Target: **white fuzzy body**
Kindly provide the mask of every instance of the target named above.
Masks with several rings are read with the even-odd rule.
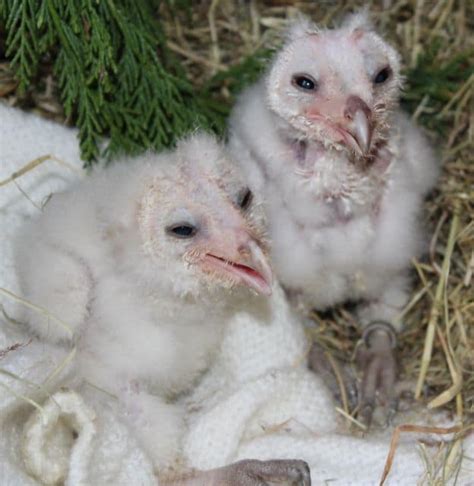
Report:
[[[183,214],[193,218],[205,214],[209,221],[205,236],[212,242],[212,223],[216,224],[219,231],[214,241],[227,231],[219,222],[224,219],[228,227],[240,225],[240,217],[227,196],[240,183],[218,145],[209,137],[195,136],[174,153],[144,156],[134,161],[118,162],[110,168],[98,171],[66,193],[54,195],[42,215],[24,228],[16,241],[17,267],[24,298],[44,308],[67,324],[69,330],[27,308],[22,317],[41,339],[60,344],[75,343],[77,350],[78,374],[80,379],[118,397],[126,415],[158,467],[171,464],[179,452],[179,443],[184,427],[181,406],[174,400],[178,394],[189,390],[199,376],[209,365],[221,339],[225,324],[234,313],[233,303],[240,295],[183,260],[183,253],[193,241],[174,239],[165,233],[165,226]]]
[[[331,146],[326,134],[315,129],[313,138],[297,127],[298,96],[304,113],[311,102],[318,108],[318,101],[307,101],[300,92],[281,87],[287,77],[286,70],[304,71],[304,56],[310,56],[313,42],[320,51],[318,56],[305,63],[315,68],[310,73],[320,82],[321,102],[327,105],[339,96],[343,100],[345,86],[354,86],[347,94],[355,92],[370,103],[372,97],[364,83],[357,81],[365,76],[360,73],[364,60],[342,48],[339,56],[335,56],[338,43],[346,42],[349,50],[352,41],[347,40],[347,32],[331,31],[319,40],[319,32],[307,34],[305,26],[278,56],[265,78],[242,94],[231,116],[229,148],[246,173],[255,192],[263,195],[269,220],[273,262],[279,279],[292,296],[307,309],[313,307],[323,309],[343,301],[364,299],[368,304],[360,310],[362,322],[380,318],[397,324],[396,317],[407,300],[407,271],[412,258],[420,255],[425,237],[419,219],[423,198],[436,180],[438,168],[429,145],[420,132],[406,116],[396,110],[388,114],[384,122],[389,128],[385,134],[386,144],[373,164],[369,168],[351,161],[349,153],[339,145]],[[332,83],[340,82],[341,88],[324,85],[324,72],[333,73]],[[294,140],[303,140],[306,145],[304,156],[299,156]],[[321,67],[328,59],[321,60],[326,49],[332,68]],[[386,56],[396,59],[391,50]]]
[[[212,301],[208,302],[213,311],[209,313],[202,301],[191,297],[177,298],[172,289],[161,288],[140,272],[139,264],[146,265],[140,258],[140,246],[132,239],[139,234],[125,232],[122,225],[135,225],[134,214],[126,215],[135,209],[119,183],[139,189],[134,183],[133,168],[117,165],[103,173],[88,179],[69,192],[53,196],[43,216],[23,231],[18,240],[17,264],[25,297],[47,309],[71,327],[83,356],[85,377],[107,389],[119,379],[125,385],[128,377],[146,381],[164,393],[176,393],[182,391],[206,365],[206,359],[217,338],[225,316],[224,306]],[[67,340],[68,333],[54,322],[46,319],[40,321],[34,312],[30,312],[34,330],[47,340]],[[137,244],[137,261],[131,260],[131,253],[122,247]],[[155,269],[157,281],[163,268]]]

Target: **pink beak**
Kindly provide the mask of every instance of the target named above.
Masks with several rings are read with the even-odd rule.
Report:
[[[259,293],[269,297],[272,292],[272,286],[273,276],[272,271],[262,250],[255,240],[250,239],[245,243],[240,246],[238,252],[240,256],[237,258],[227,258],[224,256],[207,253],[204,258],[205,265],[210,267],[215,271],[226,273],[233,279],[239,283],[245,285]]]

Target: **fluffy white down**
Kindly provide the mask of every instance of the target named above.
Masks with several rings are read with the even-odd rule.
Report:
[[[294,319],[281,291],[276,287],[270,304],[254,315],[248,310],[241,310],[230,322],[214,365],[184,404],[189,427],[183,443],[183,460],[197,467],[218,466],[239,458],[301,457],[311,464],[314,485],[325,484],[328,479],[335,479],[334,484],[377,484],[389,444],[389,431],[368,439],[347,436],[337,423],[331,401],[315,376],[307,372],[302,364],[307,350],[302,329]],[[48,476],[54,470],[70,486],[85,484],[125,484],[156,485],[151,460],[131,433],[115,400],[102,392],[87,386],[73,392],[60,390],[61,386],[74,384],[76,360],[64,361],[70,355],[67,348],[35,339],[27,346],[7,354],[0,360],[0,367],[35,383],[43,383],[61,362],[65,364],[63,372],[50,381],[47,390],[53,395],[47,399],[43,390],[5,375],[0,374],[0,468],[2,486],[33,486],[41,483],[25,471],[25,460],[35,463],[44,459],[52,467],[45,472]],[[0,104],[0,158],[0,181],[40,154],[52,153],[80,168],[75,132]],[[4,236],[1,240],[0,286],[19,293],[12,257],[12,236],[29,216],[39,211],[11,184],[0,189],[1,229]],[[34,201],[40,201],[48,194],[66,188],[77,175],[54,163],[48,163],[18,181]],[[423,470],[414,435],[404,438],[398,450],[388,485],[413,484]],[[27,343],[30,334],[0,318],[0,351],[16,343]],[[30,397],[43,407],[41,413],[5,389],[4,384],[20,395]],[[470,463],[465,461],[457,484],[470,485]],[[474,456],[474,441],[472,437],[464,443],[464,455]],[[427,423],[432,420],[414,412],[405,421]],[[52,419],[59,414],[57,408],[70,415],[51,429]],[[2,304],[11,312],[11,300],[2,294]],[[76,441],[70,424],[79,419],[75,426]],[[24,442],[26,422],[29,441]],[[54,454],[50,454],[53,443],[58,447]],[[43,485],[47,478],[39,476]]]
[[[194,241],[171,237],[166,230],[170,222],[183,221],[174,214],[189,211],[193,217],[202,217],[203,233],[212,231],[211,223],[219,216],[230,228],[237,227],[243,234],[245,226],[239,226],[244,219],[227,197],[227,191],[234,197],[239,180],[226,160],[221,148],[210,135],[196,134],[180,143],[175,151],[147,155],[96,171],[64,193],[53,195],[43,213],[24,226],[15,240],[16,268],[21,281],[22,297],[62,320],[61,325],[48,314],[38,314],[37,309],[22,305],[14,315],[28,324],[33,334],[47,342],[65,346],[75,345],[78,378],[115,396],[124,407],[125,415],[159,470],[172,467],[178,459],[179,445],[184,428],[182,407],[173,401],[176,395],[187,391],[209,365],[221,338],[224,325],[235,311],[235,301],[239,294],[195,269],[182,255]],[[249,219],[253,213],[249,210],[246,215]],[[211,221],[205,228],[203,221]]]
[[[69,349],[36,339],[22,326],[10,323],[2,316],[0,320],[0,350],[4,351],[19,343],[27,346],[4,354],[0,359],[0,483],[6,486],[29,486],[56,483],[59,476],[69,486],[83,484],[130,484],[155,485],[156,481],[150,460],[140,447],[113,401],[104,399],[104,394],[85,389],[82,394],[57,392],[63,384],[72,387],[76,384],[77,363]],[[82,165],[75,131],[0,103],[0,180],[4,180],[31,161],[48,154],[68,163],[73,169],[52,160],[48,160],[16,181],[0,188],[0,287],[17,295],[21,292],[14,260],[14,237],[27,220],[40,214],[41,203],[51,194],[61,192],[82,177]],[[1,302],[8,314],[13,315],[15,310],[13,298],[1,293]],[[26,404],[21,396],[30,398],[43,407],[40,411]],[[31,433],[25,442],[25,425],[28,421]],[[73,432],[81,436],[81,440],[73,441]],[[82,419],[73,427],[74,415]],[[65,420],[53,421],[57,416],[64,416]],[[29,201],[19,188],[29,196]]]
[[[390,126],[387,145],[379,161],[370,171],[349,161],[347,152],[340,147],[329,146],[324,134],[315,131],[316,142],[309,142],[303,161],[297,156],[292,139],[306,140],[308,133],[292,125],[298,105],[304,112],[306,99],[293,88],[283,86],[295,70],[304,72],[312,66],[314,77],[320,63],[322,85],[334,73],[343,78],[341,85],[348,88],[345,95],[335,87],[324,85],[329,98],[356,94],[366,100],[372,99],[360,65],[371,62],[369,57],[359,60],[360,54],[354,47],[352,28],[363,30],[365,42],[371,44],[376,60],[378,55],[389,59],[393,67],[399,61],[396,52],[371,30],[362,16],[356,16],[340,30],[318,31],[309,21],[296,24],[290,32],[284,48],[275,57],[265,76],[241,95],[231,115],[229,147],[256,192],[263,194],[269,219],[273,261],[281,282],[304,308],[313,307],[323,309],[345,300],[363,299],[380,302],[376,313],[362,312],[362,320],[383,319],[399,325],[396,318],[407,299],[407,270],[413,257],[421,256],[425,242],[425,234],[420,215],[423,198],[435,183],[439,170],[438,163],[427,141],[418,128],[403,113],[389,109],[397,92],[396,83],[387,92],[388,119],[381,124]],[[322,57],[326,48],[327,59],[313,56],[312,50],[316,44]],[[383,165],[384,154],[392,158],[387,168]],[[335,55],[336,43],[340,42],[340,55]],[[344,53],[343,43],[347,43],[348,55]]]

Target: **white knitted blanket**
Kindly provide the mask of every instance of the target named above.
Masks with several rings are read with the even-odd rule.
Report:
[[[74,382],[74,352],[69,349],[55,347],[31,339],[21,325],[8,320],[8,314],[14,314],[15,299],[4,290],[19,294],[12,258],[11,237],[25,219],[38,212],[47,196],[64,188],[74,179],[81,176],[77,142],[74,131],[7,107],[0,104],[0,182],[32,160],[49,154],[72,165],[76,171],[54,160],[48,160],[14,181],[0,187],[0,301],[7,313],[0,320],[0,485],[66,484],[71,485],[157,485],[150,461],[140,448],[131,431],[124,425],[117,402],[100,391]],[[378,484],[389,447],[391,431],[375,432],[364,438],[349,434],[334,410],[334,405],[318,379],[303,367],[307,348],[301,325],[292,315],[280,290],[276,285],[269,312],[258,315],[242,310],[230,324],[215,363],[188,399],[188,431],[182,447],[183,459],[191,466],[204,469],[216,467],[244,458],[296,458],[305,460],[311,465],[313,484],[360,485]],[[427,467],[415,435],[402,436],[387,484],[411,485],[424,476]],[[432,475],[448,449],[440,443],[440,437],[423,437],[428,440],[424,448]],[[463,459],[456,484],[473,484],[473,460]],[[410,423],[432,424],[441,418],[410,416]],[[474,457],[474,439],[470,437],[464,441],[464,455]]]

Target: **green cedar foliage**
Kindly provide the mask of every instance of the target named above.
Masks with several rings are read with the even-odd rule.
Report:
[[[0,0],[0,18],[4,23],[6,35],[6,55],[17,75],[21,89],[27,88],[35,75],[39,65],[46,56],[54,62],[54,75],[58,83],[66,116],[71,117],[78,127],[82,157],[88,166],[101,154],[99,148],[102,137],[110,138],[105,154],[111,156],[121,152],[136,153],[147,148],[159,149],[172,144],[176,138],[198,126],[217,129],[223,125],[223,116],[207,104],[205,97],[196,94],[179,64],[166,49],[164,34],[156,17],[160,0]]]

